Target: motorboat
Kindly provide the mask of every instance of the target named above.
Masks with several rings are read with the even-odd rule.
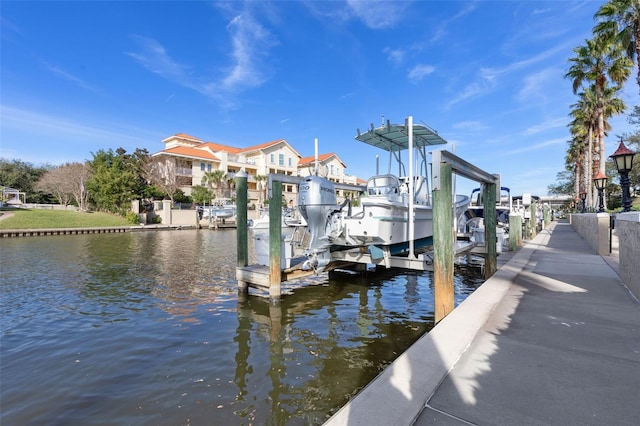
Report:
[[[460,218],[458,225],[459,232],[468,237],[476,244],[484,244],[485,238],[485,227],[484,218],[485,214],[482,196],[482,192],[480,188],[473,188],[470,198],[470,204],[467,209]],[[495,207],[496,211],[497,226],[496,230],[497,238],[499,243],[497,247],[498,251],[501,251],[501,247],[507,244],[509,221],[509,215],[513,210],[513,197],[512,199],[510,188],[502,186],[500,188],[500,195],[496,201]]]
[[[282,228],[291,227],[300,227],[306,226],[306,221],[301,217],[299,213],[296,209],[287,208],[283,209],[281,218]],[[252,221],[250,228],[256,230],[269,229],[269,212],[268,208],[266,208],[261,210],[259,218]]]
[[[513,200],[511,196],[510,188],[501,186],[501,195],[496,202],[496,213],[498,226],[508,227],[509,215],[513,208]],[[470,204],[465,212],[464,211],[463,223],[474,218],[484,218],[484,205],[480,188],[476,188],[472,190],[470,198]]]
[[[428,126],[411,122],[400,125],[387,122],[380,127],[371,129],[363,133],[358,130],[356,140],[386,151],[389,155],[389,166],[386,173],[379,173],[379,168],[376,164],[376,175],[369,178],[358,201],[347,199],[338,205],[335,184],[317,173],[305,178],[299,185],[298,198],[298,209],[308,224],[309,245],[305,253],[308,258],[302,269],[330,270],[332,261],[332,253],[343,250],[359,249],[380,258],[384,256],[410,254],[416,249],[433,245],[433,212],[429,185],[427,148],[448,143]],[[456,217],[462,214],[468,207],[470,200],[467,195],[457,195],[454,205]],[[406,160],[402,154],[408,154]]]
[[[229,201],[227,202],[222,201],[222,202],[208,206],[202,206],[198,207],[198,210],[201,215],[200,218],[203,219],[226,219],[231,218],[236,216],[237,210],[235,204]]]

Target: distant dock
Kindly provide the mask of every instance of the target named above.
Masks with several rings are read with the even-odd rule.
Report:
[[[12,229],[0,230],[0,238],[23,237],[51,236],[62,235],[97,234],[134,232],[145,231],[173,230],[190,229],[195,229],[195,226],[185,225],[135,225],[133,226],[95,227],[77,228],[57,228],[35,229]]]

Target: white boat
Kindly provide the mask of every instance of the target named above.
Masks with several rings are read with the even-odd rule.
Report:
[[[348,200],[338,206],[334,183],[316,174],[305,178],[299,188],[298,208],[308,224],[310,243],[306,254],[309,258],[302,268],[327,269],[332,260],[331,253],[340,250],[359,248],[379,257],[387,255],[412,254],[414,249],[432,245],[433,229],[432,222],[433,214],[427,170],[427,147],[447,143],[436,132],[424,125],[391,125],[387,120],[387,124],[364,133],[358,131],[357,140],[389,152],[389,169],[387,173],[377,174],[369,179],[357,207]],[[457,194],[455,204],[456,216],[462,215],[470,201],[468,196]],[[403,152],[408,153],[407,166],[402,156]],[[415,154],[417,169],[415,174],[413,168]],[[391,173],[392,167],[400,172],[396,175]]]
[[[459,219],[458,228],[462,235],[469,237],[472,242],[479,245],[484,245],[485,241],[485,226],[484,219],[485,213],[484,204],[482,198],[482,192],[480,188],[476,188],[471,191],[470,204],[467,209]],[[498,243],[496,247],[497,251],[501,252],[503,247],[508,246],[509,220],[509,215],[513,209],[513,200],[511,196],[510,188],[501,186],[501,196],[496,201],[495,209],[497,222],[496,233]]]
[[[282,228],[291,227],[295,227],[306,226],[306,223],[296,210],[292,209],[283,209],[281,220]],[[252,221],[250,228],[256,230],[265,229],[269,229],[269,212],[268,208],[266,208],[261,210],[259,218]]]
[[[230,201],[222,201],[218,203],[208,206],[202,206],[198,207],[199,211],[201,214],[201,219],[210,219],[208,218],[217,219],[225,219],[230,218],[236,216],[236,206]]]
[[[507,227],[508,225],[509,214],[513,208],[513,203],[511,195],[510,188],[501,186],[501,194],[506,192],[506,196],[502,196],[496,202],[496,213],[498,224],[498,226]],[[464,211],[463,221],[467,221],[476,218],[484,218],[484,206],[482,198],[482,194],[480,188],[476,188],[472,190],[470,198],[470,204],[465,212]]]

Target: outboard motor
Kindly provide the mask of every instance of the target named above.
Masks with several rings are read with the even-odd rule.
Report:
[[[329,248],[330,244],[326,237],[330,221],[331,214],[340,208],[337,204],[337,198],[334,184],[330,181],[317,175],[313,175],[305,178],[299,185],[298,198],[298,208],[300,213],[307,223],[310,236],[310,241],[307,255],[311,258],[303,264],[303,269],[314,269],[318,267],[324,267],[330,260]]]

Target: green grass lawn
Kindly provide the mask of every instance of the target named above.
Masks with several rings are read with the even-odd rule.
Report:
[[[126,219],[120,216],[112,214],[100,212],[85,212],[54,210],[29,209],[3,209],[0,212],[3,216],[9,214],[13,215],[0,221],[0,229],[37,229],[60,228],[82,228],[95,227],[128,226],[132,225]]]

